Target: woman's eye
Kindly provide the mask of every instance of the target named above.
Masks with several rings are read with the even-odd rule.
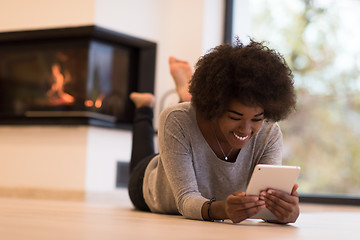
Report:
[[[257,118],[255,119],[251,119],[251,121],[256,122],[260,122],[264,120],[264,118]],[[237,121],[242,120],[241,118],[229,116],[229,119]]]
[[[240,118],[232,117],[228,117],[232,120],[236,120],[237,121],[242,119]]]

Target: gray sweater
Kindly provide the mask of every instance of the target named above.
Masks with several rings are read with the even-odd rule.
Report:
[[[152,212],[172,214],[181,214],[188,218],[202,220],[201,209],[203,204],[214,196],[218,200],[225,200],[228,195],[236,191],[245,191],[255,165],[259,163],[281,165],[282,134],[277,123],[267,122],[265,121],[257,134],[251,138],[247,145],[240,151],[234,163],[223,161],[216,156],[204,138],[197,124],[195,111],[191,103],[181,103],[165,110],[161,113],[158,132],[160,154],[152,159],[145,172],[143,190],[145,201]]]

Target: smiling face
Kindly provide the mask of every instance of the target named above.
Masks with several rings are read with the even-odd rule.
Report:
[[[218,139],[222,142],[227,142],[231,148],[238,149],[243,148],[254,135],[258,132],[262,125],[264,121],[264,109],[260,107],[249,106],[245,105],[238,101],[231,101],[228,108],[224,114],[217,120],[217,135]]]

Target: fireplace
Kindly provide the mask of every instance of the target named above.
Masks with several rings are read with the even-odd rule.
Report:
[[[0,33],[0,124],[90,124],[114,127],[128,126],[132,121],[134,107],[128,97],[131,91],[154,92],[154,82],[156,47],[155,43],[116,32],[96,26],[84,26],[82,27],[11,32]]]

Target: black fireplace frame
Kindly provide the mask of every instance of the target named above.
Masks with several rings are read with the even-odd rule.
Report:
[[[133,91],[146,92],[154,93],[156,54],[157,46],[155,42],[150,41],[131,36],[101,27],[93,25],[84,26],[33,30],[6,32],[0,32],[0,49],[9,45],[23,44],[25,42],[32,43],[42,41],[58,41],[76,39],[93,40],[115,45],[119,45],[131,48],[133,53],[132,61],[136,67],[136,74],[133,74],[129,87],[129,93]],[[33,124],[50,125],[56,125],[60,124],[71,125],[96,125],[108,127],[127,128],[131,126],[134,107],[130,100],[127,104],[127,115],[132,116],[124,121],[109,121],[109,116],[103,116],[92,113],[72,114],[54,114],[51,116],[43,115],[39,115],[23,117],[0,117],[0,124],[23,125]]]

